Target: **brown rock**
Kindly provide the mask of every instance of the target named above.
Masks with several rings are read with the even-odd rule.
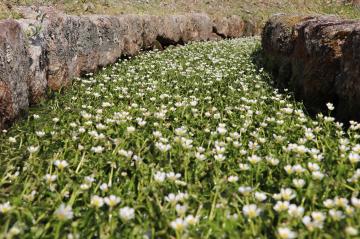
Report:
[[[28,73],[30,65],[30,61],[28,56],[28,52],[26,49],[24,37],[22,33],[20,24],[12,20],[5,20],[0,22],[0,129],[7,125],[12,121],[20,114],[26,112],[29,104],[28,99],[28,88],[27,84],[28,80]]]
[[[339,97],[336,82],[342,71],[341,67],[341,63],[343,59],[343,45],[347,38],[359,23],[355,21],[343,20],[333,16],[299,16],[277,15],[270,19],[264,27],[262,38],[262,45],[267,58],[267,68],[272,72],[279,87],[284,88],[289,88],[294,90],[296,98],[303,100],[309,111],[313,113],[321,111],[326,111],[326,102],[332,102],[338,106],[339,102]]]
[[[213,29],[215,33],[224,38],[235,38],[245,36],[251,36],[255,34],[255,27],[253,23],[249,21],[245,20],[238,16],[232,16],[230,17],[218,17],[214,18],[213,23],[214,24]]]

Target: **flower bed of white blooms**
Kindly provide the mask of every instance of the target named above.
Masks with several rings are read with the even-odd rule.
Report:
[[[315,119],[307,116],[301,103],[295,102],[290,95],[282,94],[268,84],[269,76],[252,63],[252,55],[259,47],[259,40],[254,38],[204,43],[195,43],[159,52],[148,52],[129,60],[123,60],[95,75],[75,80],[73,86],[45,103],[32,109],[27,119],[21,121],[0,135],[0,234],[7,238],[262,238],[334,238],[359,237],[360,223],[360,165],[359,125],[355,122],[345,131],[331,116],[332,104],[328,103],[329,115],[318,115]]]

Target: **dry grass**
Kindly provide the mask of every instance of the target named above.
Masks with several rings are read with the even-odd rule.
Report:
[[[91,0],[89,1],[83,0],[3,0],[3,3],[0,2],[0,18],[17,18],[22,17],[16,13],[16,6],[23,5],[51,5],[68,13],[78,15],[91,13],[115,15],[125,13],[148,14],[160,15],[177,13],[204,12],[210,15],[215,15],[226,16],[235,14],[248,18],[255,19],[259,22],[264,22],[270,15],[278,12],[297,13],[311,13],[336,14],[348,18],[360,18],[360,10],[348,4],[340,4],[338,0],[257,0]]]

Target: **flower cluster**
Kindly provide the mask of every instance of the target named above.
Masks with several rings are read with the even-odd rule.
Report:
[[[250,238],[330,238],[359,237],[360,192],[360,124],[352,122],[347,130],[331,117],[335,105],[327,104],[329,111],[312,118],[307,115],[301,103],[294,101],[291,95],[273,88],[270,76],[252,62],[259,47],[259,39],[253,38],[204,43],[195,43],[159,52],[147,52],[131,59],[124,59],[96,74],[74,79],[73,86],[61,94],[57,94],[44,106],[32,109],[29,118],[19,122],[11,129],[0,134],[0,231],[7,238],[36,238],[40,237],[57,238]]]

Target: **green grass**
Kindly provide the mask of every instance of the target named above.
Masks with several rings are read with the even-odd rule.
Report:
[[[253,20],[261,25],[268,19],[271,14],[282,12],[288,13],[319,14],[335,14],[347,18],[360,18],[360,9],[354,7],[350,4],[340,4],[333,0],[261,0],[172,0],[94,0],[87,1],[81,0],[7,0],[5,4],[0,2],[0,18],[16,18],[20,17],[16,10],[16,6],[25,5],[37,5],[35,6],[46,5],[53,6],[70,14],[107,14],[114,15],[126,13],[147,14],[161,15],[168,14],[182,14],[192,12],[204,12],[214,16],[220,16],[239,15],[245,18]],[[10,11],[8,7],[12,8]]]
[[[318,115],[315,120],[307,116],[301,103],[293,102],[291,95],[281,94],[269,84],[270,79],[267,74],[253,64],[252,58],[259,47],[258,39],[250,38],[207,43],[195,43],[161,52],[148,52],[129,60],[124,60],[92,76],[75,80],[73,86],[54,96],[50,101],[31,109],[29,116],[0,135],[0,233],[2,238],[88,238],[289,238],[297,234],[298,238],[351,238],[360,229],[359,168],[359,125],[353,124],[346,132],[328,116]]]

